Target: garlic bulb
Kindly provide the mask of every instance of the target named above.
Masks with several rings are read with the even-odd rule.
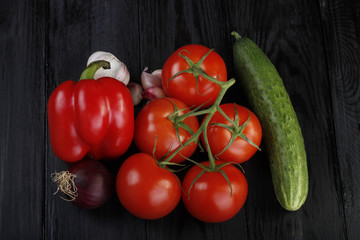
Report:
[[[151,74],[155,76],[161,80],[162,78],[162,69],[157,69],[155,70],[151,73]]]
[[[105,69],[101,68],[97,70],[94,76],[94,79],[98,79],[105,76],[114,78],[122,82],[126,85],[129,83],[130,79],[130,75],[128,70],[125,64],[119,60],[112,54],[108,52],[98,51],[92,54],[89,58],[87,62],[87,66],[92,62],[100,60],[104,60],[110,62],[110,69]]]
[[[143,99],[148,99],[146,100],[152,101],[159,98],[166,97],[165,91],[163,90],[162,85],[162,69],[158,69],[152,72],[151,74],[147,72],[148,68],[146,67],[143,71],[141,75],[141,83],[142,87],[144,90],[141,95]]]
[[[156,99],[166,97],[166,95],[163,89],[158,87],[149,87],[143,91],[141,95],[143,99],[148,99],[146,100],[152,101]]]
[[[152,87],[157,87],[162,88],[162,83],[161,74],[162,70],[160,69],[156,70],[150,74],[151,73],[147,73],[148,68],[146,67],[143,71],[141,75],[141,84],[144,90],[145,89]]]
[[[133,103],[134,105],[138,105],[141,101],[142,100],[142,96],[143,90],[140,84],[132,82],[131,81],[128,85],[128,88],[132,97]]]

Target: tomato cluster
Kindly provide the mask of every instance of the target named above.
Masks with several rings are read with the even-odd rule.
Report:
[[[244,174],[233,164],[245,162],[252,157],[259,148],[262,136],[261,124],[253,112],[242,106],[230,103],[219,105],[226,91],[233,83],[227,80],[227,71],[224,61],[216,52],[201,45],[186,45],[177,50],[168,58],[163,67],[162,74],[162,86],[168,97],[151,101],[142,108],[135,119],[135,128],[134,141],[141,153],[136,153],[125,160],[119,170],[116,181],[116,189],[119,200],[127,210],[136,216],[145,219],[157,219],[165,216],[174,210],[181,198],[188,212],[196,218],[205,222],[221,222],[232,218],[243,206],[247,197],[248,187]],[[195,164],[186,174],[182,182],[170,168],[187,160]],[[199,144],[207,151],[209,160],[201,163],[190,159]],[[199,125],[198,115],[204,118]]]
[[[114,184],[103,184],[114,180],[108,173],[86,158],[94,160],[105,159],[109,160],[117,158],[127,151],[133,139],[140,152],[131,156],[124,161],[119,170],[116,179],[116,189],[119,200],[126,209],[136,216],[145,219],[155,219],[163,217],[173,211],[181,199],[189,213],[196,218],[205,222],[220,222],[228,220],[238,213],[244,204],[248,193],[248,186],[244,174],[234,165],[249,160],[259,148],[262,136],[262,130],[259,120],[250,110],[235,103],[220,104],[228,88],[234,84],[235,80],[227,80],[227,70],[223,59],[213,50],[201,45],[185,45],[175,51],[166,61],[162,70],[161,89],[167,96],[151,101],[142,108],[135,119],[131,93],[125,84],[111,77],[104,77],[94,80],[94,74],[99,68],[110,69],[110,64],[106,61],[96,61],[91,63],[81,76],[81,82],[67,81],[56,88],[50,97],[48,104],[48,112],[50,141],[55,155],[66,162],[73,163],[85,160],[84,164],[77,165],[76,170],[77,175],[59,174],[54,175],[60,187],[78,183],[78,186],[66,188],[66,193],[81,197],[74,202],[82,202],[82,206],[88,208],[97,207],[105,202],[112,192]],[[185,160],[194,164],[180,181],[172,166],[185,166]],[[199,146],[207,152],[208,161],[197,161],[190,159]],[[109,194],[99,194],[99,188]],[[88,165],[88,170],[84,169],[84,165]],[[71,181],[76,177],[79,181]],[[76,189],[81,190],[78,195]]]

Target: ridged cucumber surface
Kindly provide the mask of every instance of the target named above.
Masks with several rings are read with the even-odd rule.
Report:
[[[252,40],[242,37],[237,32],[231,32],[236,39],[233,48],[233,54],[235,69],[239,77],[238,81],[242,88],[242,93],[246,94],[248,100],[253,110],[258,117],[262,125],[264,142],[269,159],[272,178],[274,188],[277,199],[282,207],[290,211],[298,210],[304,203],[308,194],[308,175],[307,162],[304,142],[298,119],[282,80],[274,66],[266,55]]]

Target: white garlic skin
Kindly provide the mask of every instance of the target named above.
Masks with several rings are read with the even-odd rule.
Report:
[[[155,70],[151,73],[151,74],[155,76],[161,80],[162,78],[162,69],[157,69]]]
[[[117,80],[122,82],[126,85],[129,83],[130,79],[130,75],[128,70],[125,64],[118,59],[112,54],[108,52],[98,51],[92,54],[89,58],[87,62],[87,66],[92,62],[100,60],[104,60],[110,62],[110,69],[107,69],[101,68],[97,70],[94,76],[95,80],[100,78],[103,77],[111,77],[117,79]]]
[[[156,70],[150,74],[150,73],[147,72],[148,68],[146,67],[141,74],[141,84],[144,90],[151,87],[157,87],[162,88],[162,81],[161,74],[162,70],[160,69]]]
[[[128,85],[128,88],[132,97],[133,103],[134,105],[138,105],[141,101],[142,100],[142,96],[143,90],[140,84],[132,82],[131,81]]]
[[[153,86],[155,87],[150,87],[144,90],[141,95],[143,99],[146,99],[150,101],[161,98],[166,97],[166,95],[163,89],[159,87]]]

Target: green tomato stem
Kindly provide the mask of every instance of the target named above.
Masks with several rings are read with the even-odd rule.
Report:
[[[232,119],[219,107],[217,108],[219,109],[217,109],[222,116],[233,125],[236,126],[236,125]]]
[[[204,120],[202,125],[201,127],[203,131],[203,133],[205,144],[205,148],[207,151],[210,164],[209,163],[209,168],[211,169],[215,169],[216,165],[215,163],[215,159],[211,151],[210,145],[208,140],[207,131],[208,126],[212,116],[213,116],[216,111],[216,108],[213,108],[212,110],[207,116]]]
[[[217,84],[219,84],[221,88],[220,92],[213,105],[207,109],[201,110],[202,111],[190,112],[189,114],[185,114],[181,116],[181,121],[188,117],[193,116],[197,116],[203,114],[207,114],[201,125],[198,130],[189,140],[184,143],[179,147],[170,155],[166,158],[165,157],[164,162],[168,162],[185,147],[189,145],[189,144],[193,142],[197,142],[199,137],[203,132],[204,136],[205,144],[207,150],[210,163],[209,168],[215,170],[216,168],[215,159],[211,152],[210,147],[207,136],[207,132],[206,130],[210,121],[210,120],[215,113],[218,109],[221,102],[227,90],[235,83],[235,79],[230,79],[229,81],[223,82],[217,81]]]
[[[192,111],[184,114],[178,117],[178,121],[182,121],[189,117],[196,116],[205,115],[203,114],[208,114],[210,112],[210,108],[206,109],[205,109],[198,111],[194,111],[194,112]]]

